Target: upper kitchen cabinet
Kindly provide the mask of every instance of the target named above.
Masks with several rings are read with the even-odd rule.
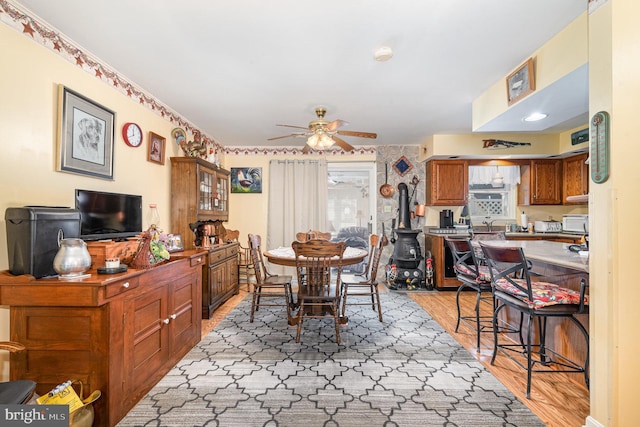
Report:
[[[521,182],[518,192],[518,205],[557,205],[562,204],[562,161],[558,159],[538,159],[532,160],[526,165],[522,165],[520,169],[521,177]]]
[[[587,163],[588,153],[577,155],[563,159],[563,204],[586,204],[588,200],[589,184],[589,168]]]
[[[427,181],[426,190],[426,204],[430,206],[457,206],[466,204],[468,195],[468,162],[464,160],[432,160],[426,163],[426,177]]]
[[[172,209],[171,232],[182,234],[186,250],[193,247],[192,237],[193,233],[188,224],[198,221],[228,221],[229,203],[229,171],[217,167],[213,164],[199,158],[187,157],[171,157],[171,201]]]

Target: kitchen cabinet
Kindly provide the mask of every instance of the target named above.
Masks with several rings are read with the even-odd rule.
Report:
[[[521,181],[518,190],[518,205],[558,205],[562,203],[562,161],[558,159],[535,159],[520,167]]]
[[[577,155],[563,159],[563,204],[586,204],[587,202],[586,198],[582,198],[577,201],[567,201],[567,197],[578,196],[584,196],[588,195],[589,189],[589,166],[585,163],[588,157],[588,153]]]
[[[434,277],[434,287],[439,290],[459,288],[460,284],[455,274],[453,257],[443,235],[425,234],[425,253],[430,250],[433,261]],[[460,238],[460,235],[455,236]]]
[[[433,206],[460,206],[467,204],[468,190],[468,162],[463,160],[432,160],[426,163],[426,205]]]
[[[228,220],[229,204],[229,171],[218,167],[200,158],[186,157],[171,157],[171,233],[178,233],[182,235],[185,249],[194,249],[194,233],[188,225],[197,221],[216,221],[220,223]],[[220,228],[218,223],[216,229]]]
[[[202,304],[202,318],[210,318],[215,310],[230,297],[239,293],[238,262],[239,243],[225,243],[227,244],[215,245],[210,249],[207,259],[207,263],[203,271]]]
[[[99,389],[103,394],[94,404],[96,426],[114,426],[192,348],[199,342],[201,334],[200,308],[201,304],[202,265],[205,261],[205,252],[185,251],[166,263],[146,270],[134,270],[112,275],[100,275],[94,270],[89,270],[90,276],[80,281],[65,281],[54,278],[36,279],[30,275],[14,276],[7,271],[0,273],[0,304],[10,306],[10,339],[26,345],[26,351],[12,354],[10,360],[10,379],[30,379],[37,383],[36,391],[40,396],[45,394],[58,384],[71,379],[81,380],[86,394]]]

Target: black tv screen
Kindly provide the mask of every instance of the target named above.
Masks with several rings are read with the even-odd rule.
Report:
[[[75,208],[81,213],[81,239],[88,240],[124,239],[138,235],[142,230],[142,196],[75,189]]]

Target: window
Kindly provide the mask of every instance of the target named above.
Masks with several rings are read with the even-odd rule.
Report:
[[[519,166],[469,166],[469,185],[468,206],[472,222],[480,223],[488,217],[494,220],[516,220],[517,186],[520,182]]]
[[[371,234],[375,218],[375,194],[371,197],[370,190],[375,187],[375,170],[375,163],[328,163],[328,220],[334,238],[341,229],[348,227],[366,227]]]

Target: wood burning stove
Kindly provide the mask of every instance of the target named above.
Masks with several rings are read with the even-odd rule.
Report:
[[[399,203],[398,228],[392,230],[397,237],[394,246],[394,250],[392,255],[389,260],[387,267],[387,279],[390,284],[391,289],[412,289],[424,287],[425,283],[424,262],[417,236],[421,231],[411,229],[411,219],[409,209],[409,198],[407,185],[403,183],[398,184]]]

